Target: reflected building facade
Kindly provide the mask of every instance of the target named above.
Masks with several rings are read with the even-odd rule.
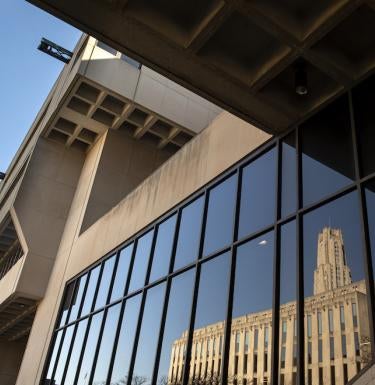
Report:
[[[350,267],[347,264],[342,230],[325,226],[318,235],[316,259],[316,266],[313,285],[314,295],[305,298],[304,313],[305,335],[304,339],[305,353],[305,385],[344,385],[371,361],[371,354],[367,348],[370,340],[370,328],[368,318],[366,287],[364,280],[352,282]],[[271,355],[270,351],[272,331],[272,310],[266,310],[256,313],[248,314],[232,319],[228,369],[228,384],[243,385],[270,384]],[[195,330],[193,334],[189,380],[189,384],[216,384],[220,382],[225,322],[218,322]],[[297,328],[296,301],[280,305],[279,352],[279,385],[297,385]],[[187,330],[179,339],[175,340],[171,349],[168,384],[181,384],[186,354]]]

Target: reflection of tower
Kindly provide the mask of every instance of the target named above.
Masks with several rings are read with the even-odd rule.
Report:
[[[318,239],[317,256],[317,266],[314,272],[314,295],[333,290],[335,289],[352,283],[350,268],[347,266],[346,261],[344,245],[342,233],[341,229],[333,229],[329,227],[325,227],[319,235]]]

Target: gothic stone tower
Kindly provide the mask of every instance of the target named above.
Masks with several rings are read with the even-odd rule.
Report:
[[[318,236],[317,259],[317,266],[314,275],[314,295],[333,290],[340,287],[345,286],[352,283],[350,268],[347,266],[345,252],[344,243],[341,229],[333,229],[326,226]]]

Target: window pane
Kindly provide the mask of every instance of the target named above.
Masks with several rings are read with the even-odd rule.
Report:
[[[69,322],[76,320],[79,315],[78,313],[80,308],[84,291],[87,280],[87,273],[80,278],[78,280],[76,283],[72,305],[71,311],[69,317]]]
[[[147,293],[141,329],[138,344],[132,380],[132,384],[139,385],[140,382],[147,385],[151,383],[153,369],[159,333],[162,310],[166,284],[164,283],[147,290]]]
[[[114,282],[112,290],[110,303],[117,299],[124,295],[125,287],[127,280],[128,273],[132,254],[133,248],[133,244],[131,244],[126,247],[120,251],[118,264],[115,275]]]
[[[210,366],[210,352],[207,358],[207,342],[212,341],[214,335],[213,330],[215,330],[216,336],[221,336],[221,341],[223,340],[225,325],[227,304],[229,268],[230,260],[230,253],[225,253],[203,264],[202,264],[199,282],[199,288],[194,326],[193,345],[198,341],[199,347],[199,353],[194,362],[191,361],[189,377],[189,383],[192,383],[193,378],[197,381],[206,381],[211,377],[217,381],[219,375],[222,358],[221,349],[214,361],[214,367]],[[178,357],[179,362],[182,364],[185,357],[185,346],[181,345]],[[179,373],[183,373],[183,369],[180,364]]]
[[[306,122],[300,126],[300,132],[302,148],[303,195],[303,203],[306,205],[316,201],[342,188],[351,183],[354,177],[353,151],[352,147],[350,123],[349,109],[347,99],[347,95],[344,96],[332,103],[322,111],[315,115]]]
[[[154,232],[155,231],[151,230],[140,238],[137,243],[134,264],[131,274],[131,279],[129,289],[129,293],[144,286],[145,282],[147,269],[149,260],[153,236]]]
[[[187,265],[197,259],[198,255],[201,230],[201,225],[204,203],[204,197],[200,197],[182,209],[176,253],[174,265],[174,270],[176,270]]]
[[[131,298],[126,301],[124,313],[122,321],[120,333],[116,349],[115,357],[110,384],[126,384],[134,341],[138,318],[141,299],[141,294]]]
[[[121,307],[121,303],[113,306],[108,309],[108,313],[106,319],[98,355],[93,380],[93,384],[105,384],[107,378],[110,361],[112,354],[114,340],[116,333],[119,315]]]
[[[280,240],[280,336],[281,334],[279,351],[284,352],[284,358],[279,367],[279,377],[283,376],[286,383],[289,383],[293,379],[293,374],[297,372],[296,361],[297,347],[297,331],[296,312],[297,286],[297,275],[296,222],[293,221],[286,224],[281,227]],[[308,333],[311,337],[311,316],[308,315],[307,323],[310,325]],[[309,344],[307,344],[307,349],[309,349]]]
[[[115,256],[112,256],[104,262],[104,265],[97,296],[94,310],[98,309],[104,306],[107,302],[108,294],[113,274],[113,270],[115,262]]]
[[[62,306],[60,319],[59,323],[59,327],[60,327],[66,324],[68,314],[70,306],[71,306],[73,294],[74,292],[74,281],[67,286],[67,288],[64,297],[63,305]]]
[[[48,367],[46,378],[46,384],[49,384],[52,378],[52,376],[54,368],[56,361],[57,355],[60,345],[63,332],[63,330],[60,330],[56,335],[53,348]]]
[[[348,381],[352,378],[371,356],[370,352],[370,345],[365,343],[369,340],[370,332],[364,269],[363,262],[363,250],[358,203],[358,193],[354,191],[305,215],[303,219],[304,284],[305,298],[305,311],[313,317],[313,327],[311,340],[313,353],[311,368],[314,376],[318,376],[316,365],[321,361],[323,368],[329,368],[331,364],[336,365],[335,371],[341,374],[343,361],[345,354],[348,365]],[[344,316],[346,323],[351,322],[343,331],[340,326],[341,313],[339,303],[344,303]],[[349,297],[360,315],[358,319],[358,327],[354,327],[353,316],[353,307],[349,300]],[[358,333],[358,339],[364,348],[369,350],[360,349],[359,355],[355,352],[354,342],[356,333]],[[343,334],[348,342],[346,351],[340,342]],[[323,369],[323,376],[329,379],[329,372]],[[361,363],[357,369],[357,361]],[[334,353],[335,360],[331,361]],[[314,354],[317,348],[318,354]]]
[[[275,185],[276,171],[276,150],[272,149],[251,163],[243,169],[241,195],[241,202],[239,226],[239,238],[243,237],[265,227],[273,222],[275,217],[275,207],[276,189]]]
[[[74,340],[74,344],[71,355],[69,361],[67,371],[65,378],[64,385],[74,385],[74,380],[76,373],[77,368],[80,355],[82,350],[82,346],[88,322],[87,318],[78,323],[77,328],[76,335]]]
[[[66,329],[65,336],[63,340],[62,346],[58,360],[56,369],[54,377],[54,383],[57,384],[61,384],[62,378],[64,372],[65,366],[67,362],[67,358],[71,342],[74,329],[74,325],[70,326]]]
[[[365,191],[367,208],[368,218],[369,231],[372,261],[373,272],[375,272],[375,180],[367,185]]]
[[[372,77],[363,82],[353,90],[353,100],[355,123],[358,134],[361,166],[363,176],[369,175],[371,173],[375,172],[375,159],[374,154],[375,132],[374,128],[375,126],[375,118],[374,113],[373,98],[375,86],[375,76]]]
[[[285,138],[282,142],[282,180],[281,203],[281,213],[282,217],[288,216],[296,211],[297,192],[296,187],[296,178],[297,158],[295,140],[296,142],[295,131]]]
[[[241,382],[243,378],[248,379],[250,384],[259,380],[264,382],[271,377],[271,352],[272,343],[270,339],[272,327],[273,270],[274,238],[273,231],[238,247],[237,254],[233,303],[231,335],[232,339],[239,334],[238,352],[235,348],[236,344],[232,340],[230,345],[228,379],[228,383]],[[245,331],[249,336],[249,349],[247,354],[246,375],[243,364],[245,351],[244,347]],[[232,364],[238,362],[238,367]]]
[[[236,194],[237,175],[233,175],[212,189],[209,193],[209,198],[207,218],[203,252],[204,256],[208,255],[226,246],[232,242],[234,217]]]
[[[154,281],[168,274],[171,255],[176,224],[176,220],[177,216],[175,215],[158,225],[158,229],[156,242],[154,251],[153,256],[152,268],[150,278],[150,282]]]
[[[189,327],[190,314],[195,272],[195,270],[190,270],[172,279],[170,295],[168,303],[168,310],[165,325],[157,381],[158,385],[170,384],[179,381],[178,373],[182,366],[182,362],[178,358],[179,347],[185,345],[187,340],[187,336],[186,332]]]
[[[80,369],[78,375],[76,383],[79,384],[89,384],[90,375],[92,370],[93,361],[98,340],[100,330],[103,317],[103,311],[102,311],[92,316],[91,323],[89,326],[89,331],[84,352]]]
[[[85,296],[82,310],[81,315],[85,315],[90,312],[92,307],[98,279],[100,271],[101,266],[99,265],[93,269],[90,273],[89,280]]]

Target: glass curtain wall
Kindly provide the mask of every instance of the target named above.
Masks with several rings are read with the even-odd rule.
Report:
[[[208,385],[222,384],[245,385],[268,384],[293,385],[344,385],[374,362],[374,287],[373,268],[375,259],[375,155],[364,138],[371,140],[375,127],[375,115],[368,109],[369,92],[375,90],[375,80],[371,80],[342,96],[302,124],[282,137],[274,138],[161,218],[67,284],[41,384],[150,385]]]

